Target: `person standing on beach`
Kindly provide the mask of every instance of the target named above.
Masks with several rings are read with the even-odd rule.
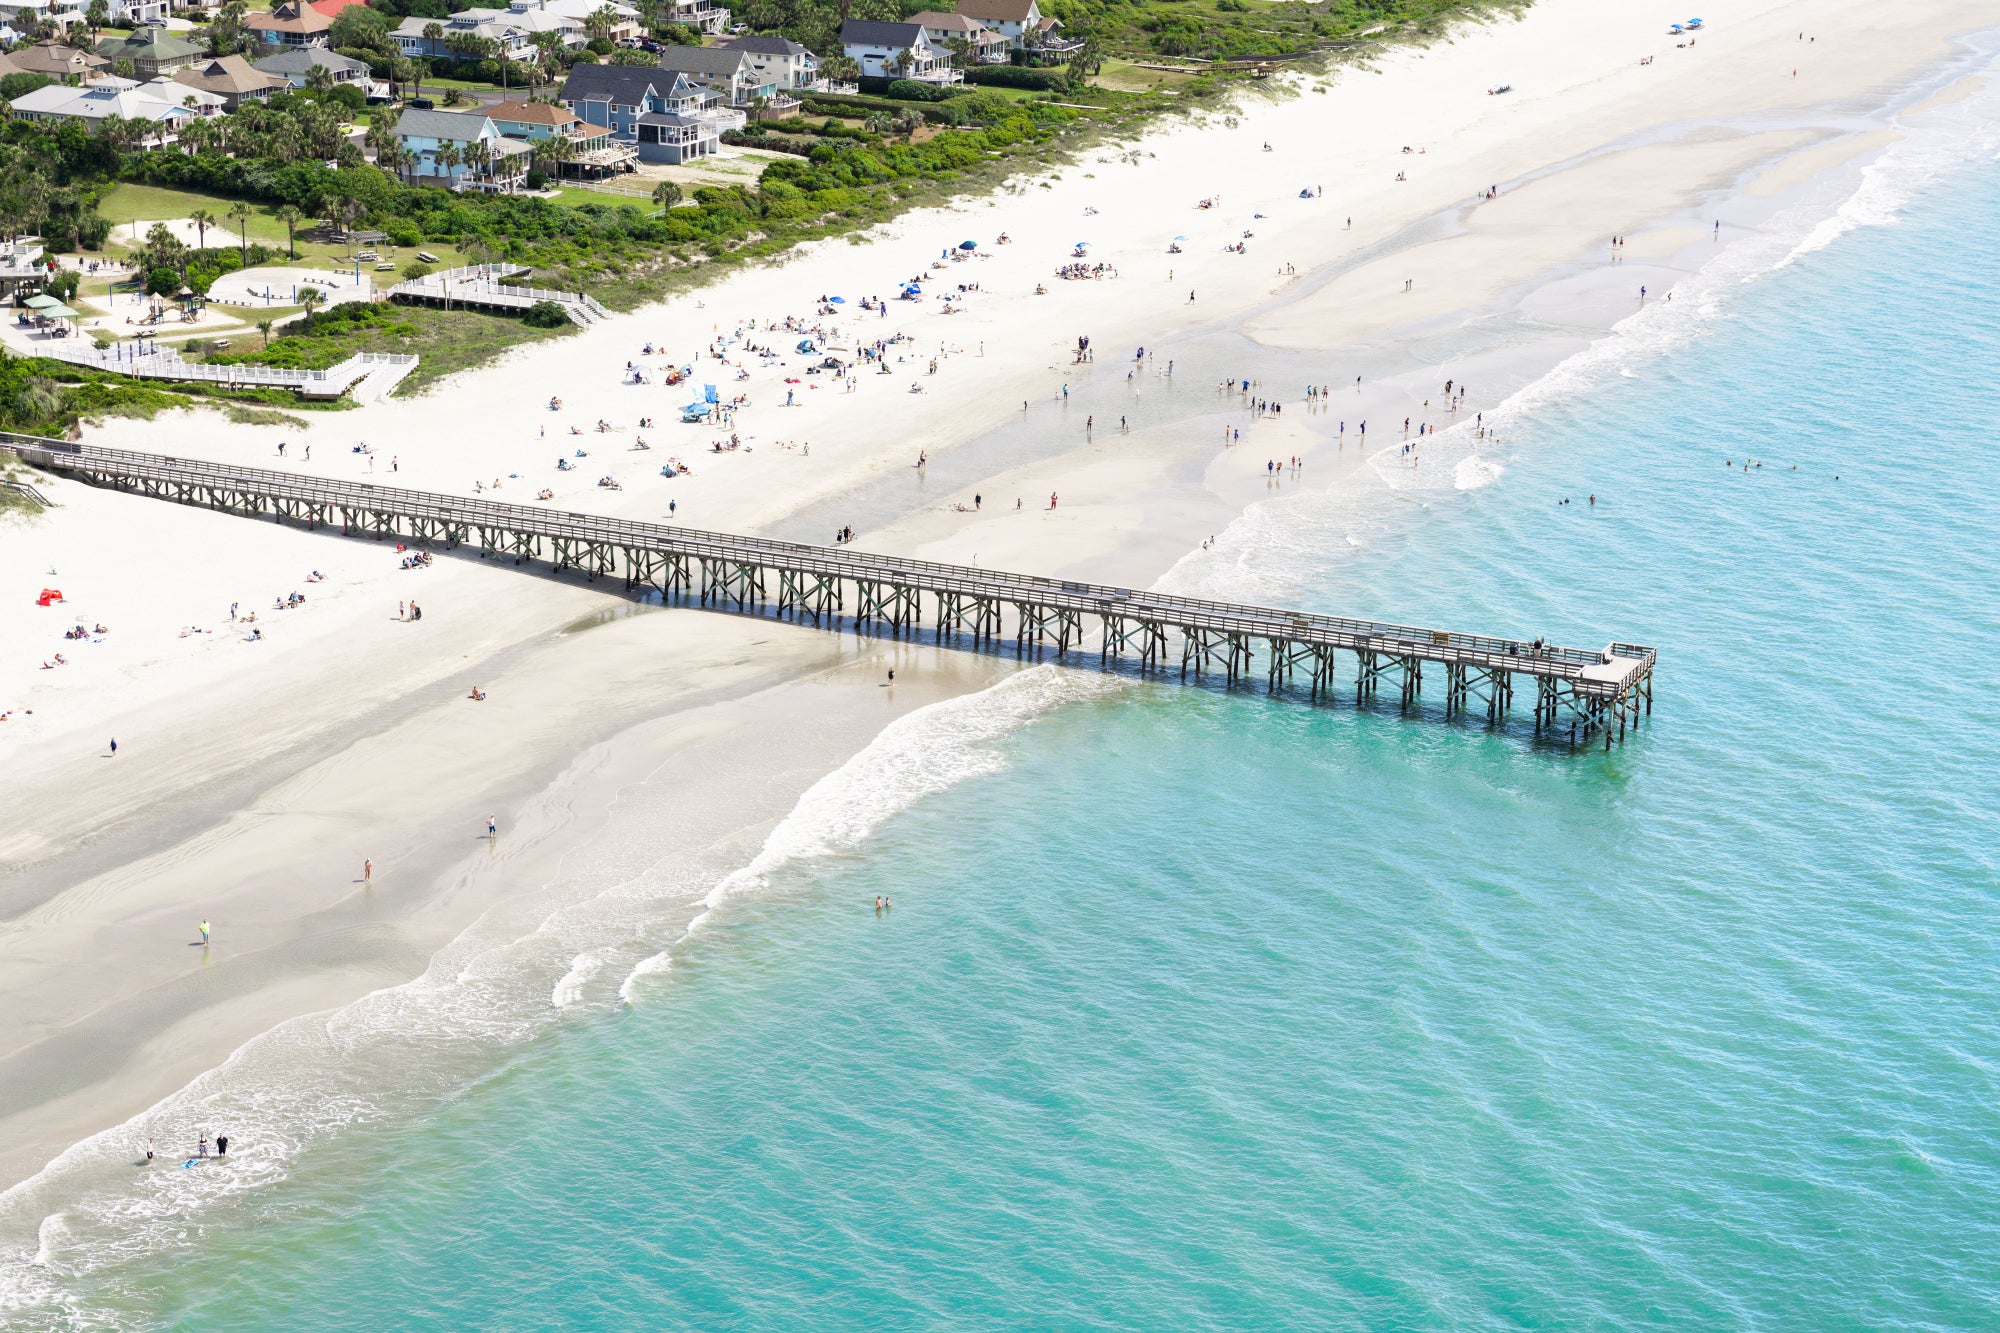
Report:
[[[204,947],[209,946],[211,933],[210,924],[209,920],[203,919],[199,924],[199,932],[201,936],[201,942]]]
[[[489,839],[497,839],[497,822],[494,815],[489,814],[487,822],[488,835]]]
[[[372,859],[364,859],[364,883],[368,882],[372,880]]]
[[[144,1142],[144,1159],[146,1164],[149,1165],[154,1161],[155,1155],[155,1149],[153,1140],[149,1135]]]
[[[218,1134],[215,1141],[216,1145],[216,1153],[218,1157],[226,1157],[228,1149],[228,1138],[226,1135]]]
[[[112,737],[109,743],[110,754],[115,757],[118,748],[116,738]]]

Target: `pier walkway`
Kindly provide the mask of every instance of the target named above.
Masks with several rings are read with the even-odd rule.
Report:
[[[387,291],[391,300],[424,304],[453,305],[520,313],[543,301],[559,305],[574,325],[585,328],[608,316],[605,308],[586,293],[507,285],[503,280],[528,270],[513,264],[491,264],[449,269],[397,284]]]
[[[357,353],[324,370],[306,370],[243,364],[187,363],[170,344],[146,345],[128,342],[100,349],[91,345],[53,346],[34,353],[87,368],[138,378],[237,387],[271,387],[288,389],[306,398],[330,400],[339,398],[364,377],[374,376],[371,384],[381,397],[419,362],[415,354]]]
[[[1315,702],[1335,696],[1338,659],[1353,659],[1352,692],[1362,702],[1394,690],[1406,707],[1417,703],[1427,670],[1443,683],[1446,716],[1464,716],[1476,707],[1497,724],[1511,709],[1517,682],[1532,687],[1534,728],[1584,746],[1601,739],[1606,749],[1651,710],[1655,649],[1616,641],[1600,650],[1531,645],[1517,640],[1185,597],[514,504],[2,434],[0,443],[31,465],[102,486],[314,528],[338,525],[343,533],[453,547],[476,544],[483,553],[624,580],[627,589],[654,588],[664,599],[896,635],[918,632],[928,607],[938,643],[990,648],[1011,637],[1018,652],[1085,653],[1094,645],[1099,664],[1132,663],[1144,674],[1179,666],[1182,679],[1216,673],[1233,685],[1261,671],[1272,691],[1300,684]]]

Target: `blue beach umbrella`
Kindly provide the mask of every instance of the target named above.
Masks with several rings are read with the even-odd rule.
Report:
[[[966,240],[960,243],[959,249],[968,251],[977,249],[976,242],[972,240]]]
[[[703,387],[705,402],[712,404],[718,402],[718,395],[716,387],[711,384],[705,384]]]
[[[829,297],[829,302],[833,304],[845,304],[845,298],[838,296]]]

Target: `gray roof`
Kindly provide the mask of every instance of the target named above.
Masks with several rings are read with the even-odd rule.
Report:
[[[337,73],[366,73],[370,68],[365,62],[342,55],[326,47],[297,47],[252,62],[253,68],[265,73],[279,75],[305,75],[314,67],[322,67]]]
[[[842,23],[838,40],[844,45],[862,45],[895,48],[908,48],[923,40],[922,28],[918,24],[880,22],[849,19]]]
[[[458,141],[468,141],[478,138],[489,119],[483,112],[469,113],[408,108],[402,112],[396,124],[396,132],[403,136],[416,136]]]
[[[97,53],[110,60],[147,58],[158,60],[207,55],[207,47],[160,30],[142,26],[124,38],[107,38],[97,44]]]
[[[702,123],[698,118],[669,113],[646,112],[635,118],[638,124],[658,126],[681,127],[697,126]]]
[[[692,76],[730,78],[736,76],[744,66],[745,52],[739,49],[669,46],[659,56],[658,64],[661,69],[681,72]]]
[[[607,100],[619,105],[640,106],[649,92],[662,97],[672,96],[676,85],[685,82],[678,73],[645,66],[619,66],[580,63],[572,67],[558,99],[565,102],[582,99]],[[683,86],[680,95],[685,96],[687,91]]]
[[[785,38],[772,36],[747,35],[725,39],[717,44],[722,48],[733,49],[755,54],[768,55],[797,56],[810,53],[807,47]]]

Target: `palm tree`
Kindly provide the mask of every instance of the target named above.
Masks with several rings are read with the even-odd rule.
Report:
[[[264,348],[268,348],[274,324],[272,320],[267,319],[256,322],[255,327],[262,336],[262,344]]]
[[[666,212],[679,204],[683,196],[682,188],[674,181],[661,181],[655,188],[651,197],[653,202],[661,208],[663,217]]]
[[[610,4],[605,4],[590,12],[584,20],[585,32],[592,37],[604,37],[622,21],[622,16]]]
[[[446,178],[445,183],[448,187],[456,184],[456,168],[463,163],[463,155],[457,143],[448,141],[437,151],[436,158],[438,165],[444,169],[442,173]]]
[[[311,328],[316,310],[325,303],[324,293],[312,286],[305,286],[298,289],[298,299],[305,312],[305,327]]]
[[[303,220],[303,214],[294,206],[286,204],[273,211],[272,216],[286,227],[288,239],[288,257],[296,260],[295,230],[298,223]]]
[[[426,55],[436,55],[438,46],[444,35],[444,27],[439,23],[434,21],[423,27],[423,33],[426,43]]]
[[[464,161],[474,175],[486,177],[490,184],[492,177],[491,167],[494,157],[492,148],[484,140],[475,140],[468,143],[463,150]]]
[[[244,267],[248,267],[248,222],[252,214],[251,206],[245,201],[238,201],[228,212],[228,216],[236,220],[238,224],[242,263]]]
[[[307,72],[305,83],[307,89],[318,91],[324,91],[333,87],[333,78],[331,73],[325,66],[313,65]]]
[[[197,250],[205,249],[205,235],[206,227],[216,222],[216,215],[206,209],[198,208],[190,211],[188,217],[197,227],[198,237]]]

